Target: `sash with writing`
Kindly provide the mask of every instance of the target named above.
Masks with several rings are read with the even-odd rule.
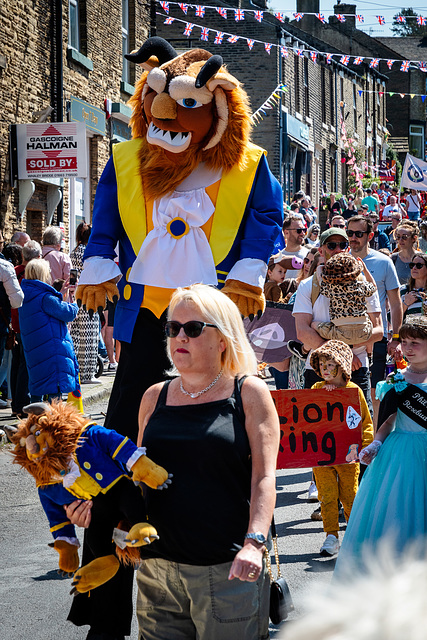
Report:
[[[406,388],[398,393],[394,387],[385,395],[381,403],[380,407],[378,424],[381,426],[385,420],[399,409],[403,413],[423,428],[427,429],[427,395],[426,391],[415,385],[411,384],[407,384]]]

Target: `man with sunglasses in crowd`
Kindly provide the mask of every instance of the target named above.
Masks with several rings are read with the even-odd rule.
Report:
[[[377,250],[384,248],[388,249],[390,252],[390,244],[388,236],[384,232],[379,229],[379,215],[374,213],[370,213],[369,218],[372,223],[373,227],[373,232],[374,234],[369,244],[370,248]]]
[[[293,311],[298,339],[312,350],[318,348],[325,342],[311,326],[312,321],[323,322],[330,322],[329,305],[329,299],[320,294],[319,278],[316,274],[301,282],[297,290]],[[364,394],[371,411],[372,409],[368,355],[365,344],[353,348],[352,381],[359,385]],[[345,229],[331,227],[321,234],[319,251],[326,262],[333,256],[341,252],[349,251],[349,240]],[[378,294],[374,294],[366,300],[369,316],[373,325],[372,342],[382,339],[383,331],[381,317],[381,309]],[[309,364],[310,359],[307,357],[304,375],[305,383],[305,388],[311,388],[314,383],[321,380]],[[350,225],[354,218],[348,221]]]
[[[281,250],[283,257],[290,257],[295,256],[303,260],[310,249],[303,245],[306,233],[306,227],[301,216],[291,213],[292,214],[283,221],[282,231],[285,245],[285,249],[280,248],[277,250]],[[286,277],[289,278],[295,278],[299,274],[299,270],[287,270]]]
[[[384,379],[386,358],[388,353],[393,356],[398,344],[398,334],[402,321],[402,306],[399,288],[400,284],[394,265],[390,258],[381,253],[370,248],[369,243],[375,237],[371,217],[357,216],[349,220],[347,232],[350,243],[351,254],[355,257],[361,257],[376,282],[381,307],[383,331],[382,339],[373,344],[371,371],[372,402],[374,409],[374,428],[378,417],[379,401],[375,399],[375,388],[377,383]],[[392,338],[388,341],[388,330],[386,306],[386,299],[388,299],[390,309],[392,332]]]

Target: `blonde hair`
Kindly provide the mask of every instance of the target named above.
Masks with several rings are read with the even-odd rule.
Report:
[[[213,287],[201,284],[195,284],[185,288],[179,288],[173,293],[168,310],[168,319],[172,319],[176,306],[181,303],[192,304],[197,307],[205,321],[216,325],[226,344],[226,348],[221,355],[221,363],[225,373],[234,376],[238,374],[247,375],[254,375],[257,370],[257,363],[255,355],[247,338],[241,317],[238,308],[225,294]],[[167,351],[171,360],[170,345],[170,340],[167,339]]]
[[[27,263],[25,270],[25,279],[32,280],[39,280],[46,283],[51,284],[51,278],[50,265],[46,260],[42,259],[32,259]]]

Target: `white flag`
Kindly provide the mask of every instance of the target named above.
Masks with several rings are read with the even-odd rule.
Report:
[[[407,153],[402,172],[401,186],[404,187],[414,189],[420,191],[427,191],[427,163]]]

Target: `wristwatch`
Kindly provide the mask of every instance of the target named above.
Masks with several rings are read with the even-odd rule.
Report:
[[[267,541],[266,537],[260,532],[257,532],[253,533],[248,533],[245,535],[245,539],[250,539],[260,544],[265,544]]]

